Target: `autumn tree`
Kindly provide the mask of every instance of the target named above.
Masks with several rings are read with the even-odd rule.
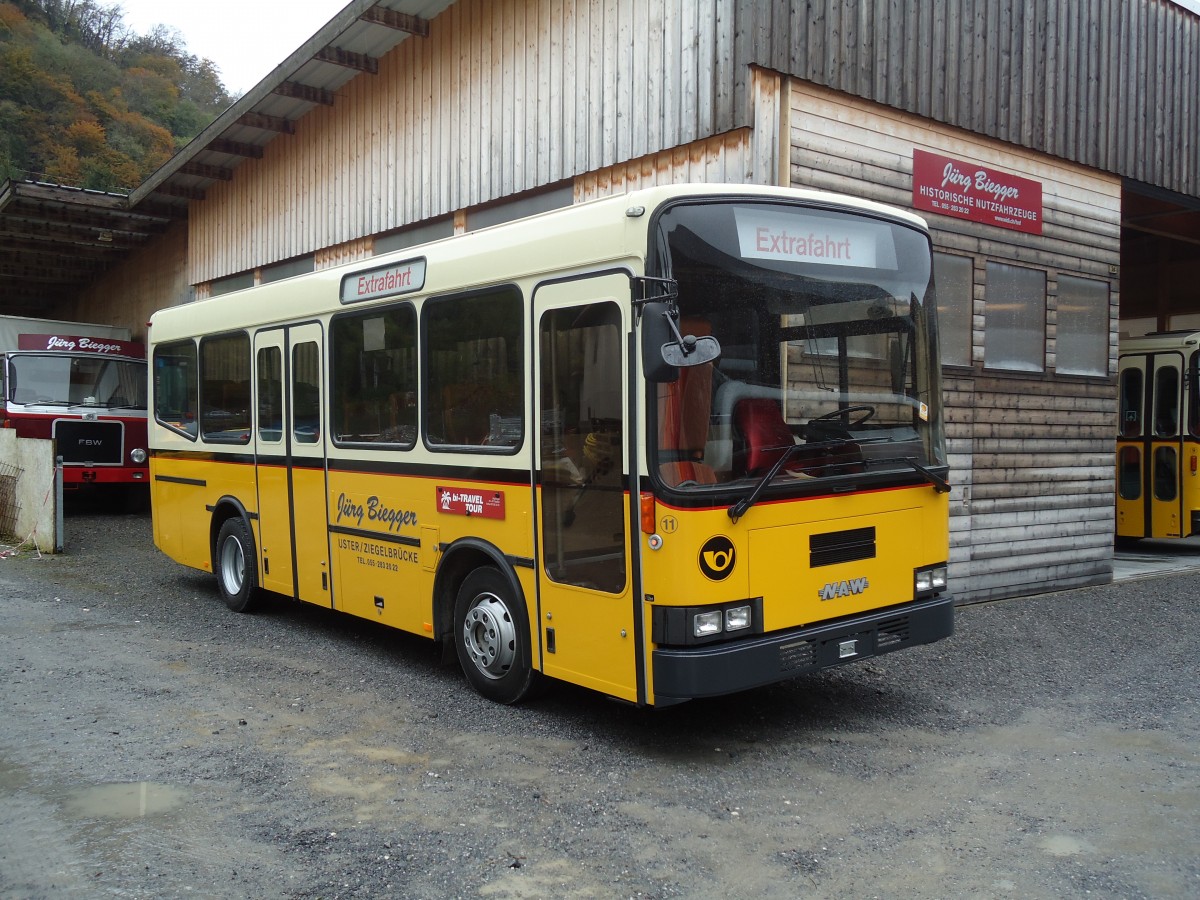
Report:
[[[232,103],[212,62],[189,54],[180,32],[160,25],[144,36],[129,31],[119,5],[105,5],[92,0],[0,0],[0,179],[31,177],[102,190],[132,190]]]

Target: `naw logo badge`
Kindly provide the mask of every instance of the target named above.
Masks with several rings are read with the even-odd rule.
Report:
[[[711,580],[718,581],[724,580],[733,570],[736,558],[734,544],[725,536],[716,536],[711,538],[701,547],[698,559],[699,566],[703,574]]]
[[[823,586],[818,592],[821,601],[827,601],[835,599],[864,593],[869,586],[868,578],[863,577],[830,583]]]

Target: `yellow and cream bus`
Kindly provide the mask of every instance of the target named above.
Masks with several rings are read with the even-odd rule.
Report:
[[[948,533],[947,471],[929,239],[923,220],[898,209],[824,193],[739,185],[673,185],[607,198],[160,312],[152,317],[152,481],[155,544],[181,564],[215,573],[218,590],[233,610],[250,610],[266,591],[373,620],[441,643],[481,694],[504,703],[520,701],[544,677],[575,683],[636,704],[659,706],[746,689],[947,637],[953,630],[953,601],[946,589]]]
[[[1200,332],[1176,331],[1122,339],[1119,350],[1119,386],[1120,420],[1116,447],[1117,461],[1116,538],[1121,541],[1142,538],[1181,538],[1200,533],[1200,478],[1197,473],[1200,450]]]

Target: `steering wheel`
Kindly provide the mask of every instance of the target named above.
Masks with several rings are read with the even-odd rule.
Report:
[[[843,419],[841,423],[847,429],[859,426],[871,418],[875,412],[875,407],[864,405],[855,405],[832,411],[810,419],[808,424],[832,422],[838,419]],[[850,421],[849,415],[857,412],[866,413],[859,418]]]

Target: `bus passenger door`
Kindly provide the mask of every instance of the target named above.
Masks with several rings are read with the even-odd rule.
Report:
[[[534,292],[534,407],[536,418],[534,462],[537,491],[537,620],[540,632],[540,662],[544,673],[632,701],[638,700],[638,663],[630,535],[630,481],[627,352],[629,280],[626,274],[610,274],[540,287]]]
[[[312,323],[288,328],[289,376],[288,404],[290,432],[288,438],[293,546],[295,555],[296,598],[324,606],[332,606],[332,597],[329,558],[327,491],[325,455],[326,435],[323,388],[323,333],[319,323]]]
[[[258,541],[262,564],[261,584],[265,589],[289,596],[294,596],[290,470],[288,466],[287,433],[284,427],[284,361],[286,357],[285,334],[282,329],[256,333],[254,341],[256,425],[254,446],[256,471],[258,522]]]
[[[1183,443],[1183,357],[1179,352],[1129,355],[1121,358],[1119,372],[1121,399],[1120,446],[1118,452],[1118,536],[1163,538],[1184,536],[1182,491]]]

